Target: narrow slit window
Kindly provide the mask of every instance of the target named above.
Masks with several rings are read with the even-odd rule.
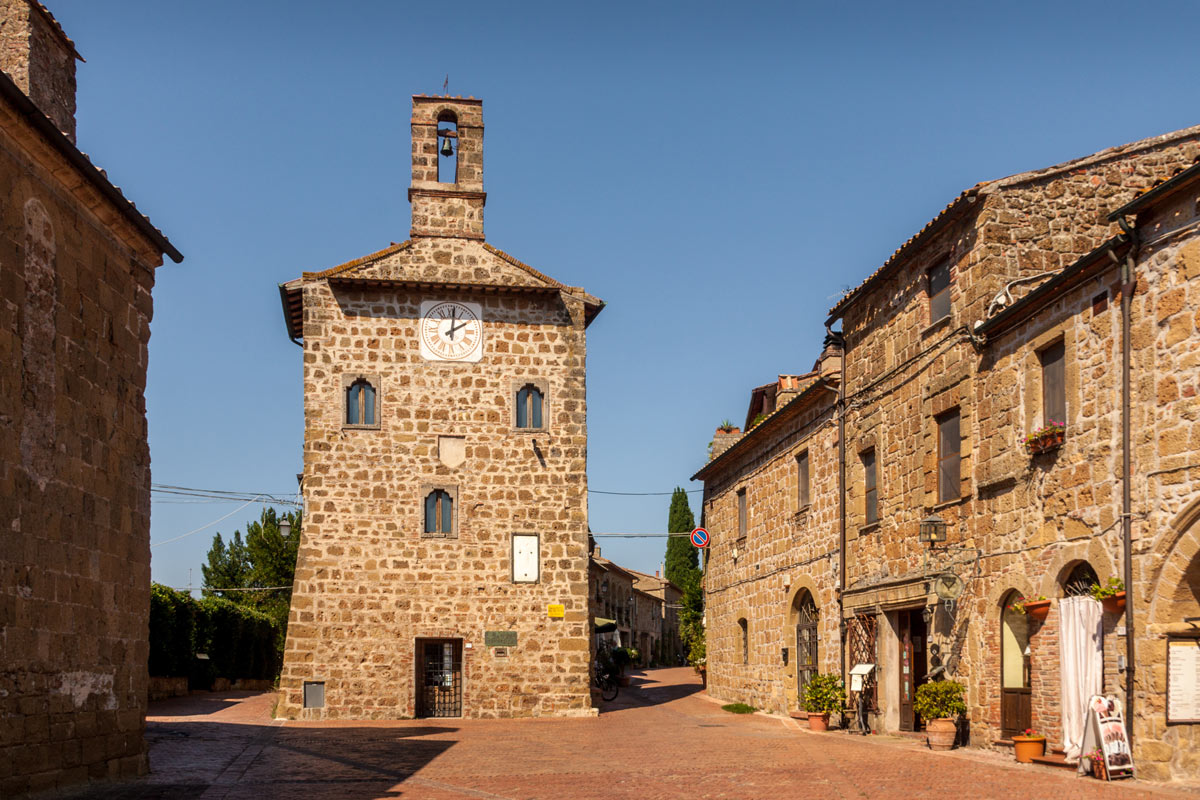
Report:
[[[748,650],[748,624],[747,619],[743,618],[738,621],[741,635],[742,655],[742,662],[745,666],[749,663]]]
[[[457,172],[459,152],[459,143],[456,116],[451,112],[445,111],[439,114],[437,132],[437,166],[438,183],[457,183]]]
[[[799,509],[803,509],[809,506],[810,502],[809,459],[809,452],[805,451],[797,456],[796,460],[797,464],[798,498]]]
[[[875,524],[878,520],[877,474],[876,469],[876,454],[874,448],[862,452],[861,457],[864,473],[864,506],[866,524]]]
[[[516,428],[524,428],[539,429],[543,427],[543,392],[532,384],[527,384],[517,391],[516,400]]]
[[[449,493],[442,489],[435,489],[426,496],[425,503],[425,523],[424,527],[426,535],[447,535],[453,532],[453,499]]]
[[[944,261],[929,271],[928,276],[928,290],[930,317],[929,322],[932,324],[950,315],[950,293],[951,279],[949,261]]]
[[[738,512],[738,538],[744,538],[747,534],[747,525],[748,521],[746,488],[737,492]]]
[[[937,417],[938,435],[938,502],[946,502],[959,498],[961,493],[961,416],[958,408]]]
[[[1043,425],[1057,424],[1065,425],[1066,421],[1065,356],[1064,342],[1060,340],[1038,352],[1042,370],[1043,396]]]
[[[346,389],[346,412],[345,421],[347,425],[376,425],[376,389],[367,379],[357,379]]]

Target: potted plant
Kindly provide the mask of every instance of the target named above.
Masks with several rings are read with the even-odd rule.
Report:
[[[725,419],[717,426],[716,431],[719,434],[730,434],[739,432],[739,430],[729,419]]]
[[[701,677],[702,687],[706,688],[707,683],[706,666],[706,643],[702,628],[693,637],[689,653],[688,659],[697,673]]]
[[[1049,420],[1046,425],[1033,431],[1025,437],[1025,448],[1029,454],[1035,455],[1051,451],[1061,446],[1065,439],[1065,423],[1052,420]]]
[[[843,683],[837,674],[829,673],[815,675],[806,685],[803,693],[802,704],[808,715],[809,729],[816,731],[824,731],[828,729],[828,722],[831,713],[842,710],[845,700],[845,692]]]
[[[953,748],[957,734],[957,717],[967,711],[964,699],[965,687],[956,681],[946,680],[939,680],[922,684],[917,690],[913,706],[914,710],[925,720],[928,745],[933,750],[949,750]]]
[[[618,673],[618,684],[623,687],[629,686],[630,679],[625,673],[625,669],[632,661],[632,656],[630,648],[624,647],[615,647],[611,653],[612,662]]]
[[[1114,614],[1120,614],[1125,607],[1126,601],[1125,585],[1122,579],[1115,577],[1110,577],[1106,585],[1093,585],[1090,589],[1090,593],[1093,598],[1101,602],[1106,612]]]
[[[1044,755],[1046,739],[1044,735],[1038,733],[1032,728],[1027,728],[1023,734],[1013,736],[1015,759],[1021,763],[1031,763],[1033,759]]]
[[[1091,762],[1091,771],[1093,776],[1101,780],[1107,780],[1107,772],[1103,751],[1096,749],[1087,753],[1082,756]]]
[[[1019,597],[1012,603],[1007,606],[1007,609],[1019,614],[1025,614],[1038,621],[1044,621],[1047,617],[1050,609],[1051,601],[1043,595],[1039,595],[1036,599],[1028,599],[1023,596]]]

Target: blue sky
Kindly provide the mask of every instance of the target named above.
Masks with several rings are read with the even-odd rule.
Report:
[[[1194,43],[1200,8],[1195,2],[1115,3],[600,3],[204,2],[46,0],[86,59],[79,67],[79,144],[187,256],[157,272],[147,401],[154,482],[230,490],[294,493],[302,456],[301,352],[285,335],[276,285],[305,271],[332,266],[407,238],[410,94],[450,92],[484,98],[488,241],[568,284],[584,286],[610,304],[589,329],[589,481],[593,491],[669,492],[701,467],[713,429],[725,416],[741,423],[752,386],[810,367],[820,347],[826,310],[965,187],[1200,122]],[[151,541],[162,542],[234,512],[216,527],[153,549],[153,579],[179,587],[195,581],[214,532],[230,533],[258,515],[257,507],[154,501]],[[669,498],[591,495],[590,524],[598,533],[663,531]],[[664,540],[602,540],[605,555],[637,569],[656,569]]]

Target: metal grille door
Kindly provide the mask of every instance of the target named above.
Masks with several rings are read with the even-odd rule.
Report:
[[[420,656],[417,713],[419,717],[458,717],[462,715],[462,653],[461,640],[425,640],[418,643]]]
[[[812,598],[809,594],[799,609],[796,629],[797,683],[797,698],[803,702],[805,688],[817,673],[818,659],[818,611]]]
[[[877,618],[872,615],[859,614],[851,618],[848,625],[850,657],[851,664],[865,663],[878,664],[876,653],[876,636]],[[867,710],[878,711],[877,687],[876,677],[878,668],[865,677],[863,690],[867,703]]]

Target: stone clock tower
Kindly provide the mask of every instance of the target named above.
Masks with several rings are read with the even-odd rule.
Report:
[[[585,373],[587,327],[604,304],[579,288],[566,286],[485,242],[482,103],[476,99],[413,96],[412,133],[411,232],[407,240],[324,271],[307,273],[280,287],[288,332],[304,349],[304,518],[281,683],[280,715],[293,718],[383,719],[416,716],[498,717],[590,714]]]

